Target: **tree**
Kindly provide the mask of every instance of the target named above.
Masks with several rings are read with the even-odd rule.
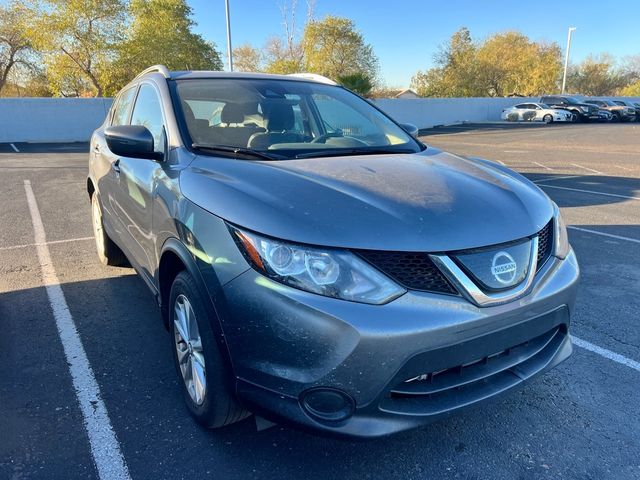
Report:
[[[370,78],[366,73],[361,72],[357,72],[352,74],[338,76],[337,80],[340,84],[362,96],[369,96],[373,88],[373,84]]]
[[[623,88],[619,93],[621,96],[636,97],[640,97],[640,80],[639,80],[634,83],[628,85]]]
[[[18,2],[14,2],[6,6],[0,6],[0,93],[7,84],[13,72],[14,74],[18,67],[32,68],[31,57],[33,53],[31,42],[25,33],[28,28],[27,22],[30,17],[29,13],[24,4]]]
[[[263,56],[261,51],[249,44],[245,44],[233,49],[233,61],[235,70],[243,72],[259,72],[263,70]]]
[[[51,97],[52,93],[49,88],[49,82],[44,70],[28,69],[24,69],[24,75],[19,75],[16,79],[6,83],[4,88],[0,94],[1,97]]]
[[[412,79],[411,86],[420,96],[441,97],[454,97],[477,96],[479,88],[477,81],[477,67],[476,63],[477,47],[473,42],[469,30],[464,26],[453,34],[448,44],[441,47],[434,57],[435,67],[424,72],[418,71]]]
[[[371,45],[365,43],[363,36],[356,30],[353,22],[350,19],[328,15],[321,21],[311,21],[306,25],[301,43],[306,70],[336,79],[340,76],[349,75],[360,73],[368,76],[371,81],[375,81],[378,73],[378,60],[373,51]]]
[[[534,42],[520,32],[507,32],[494,35],[485,41],[477,51],[478,81],[487,96],[504,96],[510,94],[517,94],[527,96],[535,96],[556,90],[562,67],[560,47],[556,44],[547,44]]]
[[[192,12],[185,0],[132,0],[130,5],[131,21],[130,33],[127,39],[117,47],[118,57],[112,70],[113,74],[109,80],[109,93],[114,93],[141,71],[154,64],[163,64],[171,70],[221,70],[223,65],[220,55],[213,43],[205,41],[202,37],[192,31],[195,24],[191,17]]]
[[[606,53],[596,57],[592,56],[587,57],[584,61],[577,65],[571,67],[568,75],[567,84],[570,90],[579,93],[587,95],[598,96],[614,95],[619,90],[629,83],[629,79],[622,70],[616,68],[613,58]]]
[[[284,38],[275,36],[268,39],[264,48],[264,55],[266,62],[264,70],[269,73],[287,74],[300,72],[304,70],[304,53],[299,38],[299,30],[297,24],[297,0],[290,0],[289,2],[285,1],[279,5],[284,31]],[[315,4],[315,0],[307,0],[307,6],[306,25],[313,20]]]
[[[103,96],[106,82],[105,74],[108,70],[108,66],[114,59],[116,46],[122,39],[122,33],[126,24],[125,7],[121,0],[46,0],[39,14],[40,19],[29,35],[34,44],[46,52],[46,61],[54,92],[66,96],[67,80],[70,73],[74,77],[74,84],[82,83],[96,96]]]
[[[535,42],[518,32],[507,32],[493,35],[481,43],[473,42],[468,29],[463,28],[453,34],[449,42],[434,58],[435,66],[427,71],[418,71],[412,79],[412,87],[422,96],[454,97],[485,96],[502,96],[513,93],[528,96],[534,96],[556,90],[562,66],[560,49],[558,45]]]

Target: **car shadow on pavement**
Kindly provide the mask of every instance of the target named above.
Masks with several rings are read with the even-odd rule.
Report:
[[[441,125],[428,128],[419,129],[419,135],[427,137],[436,135],[462,133],[465,132],[482,132],[495,131],[518,130],[522,130],[540,128],[567,127],[571,125],[567,123],[558,123],[546,124],[543,122],[509,122],[505,121],[501,122],[494,122],[462,123],[448,125]]]
[[[545,437],[548,431],[558,429],[576,408],[569,373],[572,360],[510,395],[468,410],[427,427],[368,442],[356,442],[318,437],[279,425],[257,433],[253,417],[215,432],[203,429],[191,419],[182,399],[171,353],[172,345],[153,299],[141,280],[129,269],[122,269],[122,276],[61,284],[62,288],[96,378],[126,460],[134,478],[179,478],[187,464],[194,479],[216,471],[228,478],[364,478],[416,478],[452,475],[456,472],[481,478],[538,478],[547,472],[539,463],[531,465],[525,451],[541,449],[536,455],[551,459],[564,449],[561,437],[558,444],[529,445],[531,434]],[[51,478],[62,476],[75,477],[75,469],[92,468],[87,444],[79,441],[71,448],[56,439],[62,434],[79,439],[86,439],[60,342],[43,286],[0,293],[0,317],[4,329],[0,341],[0,390],[3,400],[0,404],[0,454],[11,461],[28,462],[36,473],[52,472]],[[15,338],[34,337],[30,342],[15,342]]]
[[[523,171],[519,172],[544,190],[560,207],[578,207],[603,205],[640,200],[640,178],[611,176],[592,174],[583,175],[577,174],[550,174]]]

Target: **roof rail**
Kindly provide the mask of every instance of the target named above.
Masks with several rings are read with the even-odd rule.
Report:
[[[138,74],[135,78],[138,78],[145,75],[149,73],[157,72],[163,75],[165,79],[169,79],[171,78],[170,73],[167,67],[163,65],[155,65],[150,67],[149,67]]]
[[[338,85],[338,83],[324,76],[318,74],[310,73],[294,73],[286,75],[288,76],[296,77],[314,81],[321,83],[332,85]]]

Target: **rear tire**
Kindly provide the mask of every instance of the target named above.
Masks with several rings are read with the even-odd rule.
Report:
[[[614,113],[610,121],[613,123],[617,123],[621,121],[621,118],[619,114],[615,113]]]
[[[205,302],[191,275],[184,270],[176,276],[171,289],[168,310],[173,357],[186,404],[191,414],[197,422],[207,428],[219,428],[240,421],[251,414],[238,405],[232,393],[231,380],[217,343]]]
[[[100,203],[97,192],[94,192],[91,198],[93,232],[98,256],[102,264],[110,266],[128,266],[128,260],[120,248],[113,242],[105,231]]]

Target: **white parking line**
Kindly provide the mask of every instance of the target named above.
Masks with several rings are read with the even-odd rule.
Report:
[[[18,245],[10,246],[0,247],[0,251],[19,249],[31,247],[35,247],[43,245],[49,245],[66,243],[83,241],[92,240],[95,238],[93,237],[78,237],[80,238],[75,238],[62,240],[50,241],[43,244],[34,243]]]
[[[633,369],[640,372],[640,362],[631,359],[622,355],[595,345],[572,335],[572,342],[577,346],[597,354],[605,358]]]
[[[68,365],[76,395],[84,421],[84,425],[88,436],[92,454],[100,479],[130,480],[129,472],[112,426],[96,380],[67,304],[53,265],[47,245],[45,231],[34,194],[29,180],[24,180],[24,186],[32,221],[37,254],[40,264],[44,284]]]
[[[539,186],[544,187],[559,189],[586,193],[613,197],[630,199],[635,200],[640,200],[640,197],[629,196],[617,194],[608,193],[596,191],[572,188],[568,187],[563,187],[551,185],[542,184],[538,183]]]
[[[548,181],[553,181],[567,179],[578,178],[585,177],[585,175],[572,175],[570,176],[550,177],[545,178],[537,180],[536,180],[532,183],[538,183]]]
[[[553,169],[541,163],[534,161],[531,162],[549,171],[553,171]]]
[[[579,227],[571,226],[567,226],[567,228],[579,231],[607,237],[631,242],[640,244],[640,240],[628,237],[611,234],[594,230],[587,229]]]
[[[18,148],[12,143],[10,143],[10,145],[15,152],[18,153],[20,152]]]
[[[582,165],[571,163],[571,165],[597,174],[601,174],[603,173],[597,170],[582,166]]]

